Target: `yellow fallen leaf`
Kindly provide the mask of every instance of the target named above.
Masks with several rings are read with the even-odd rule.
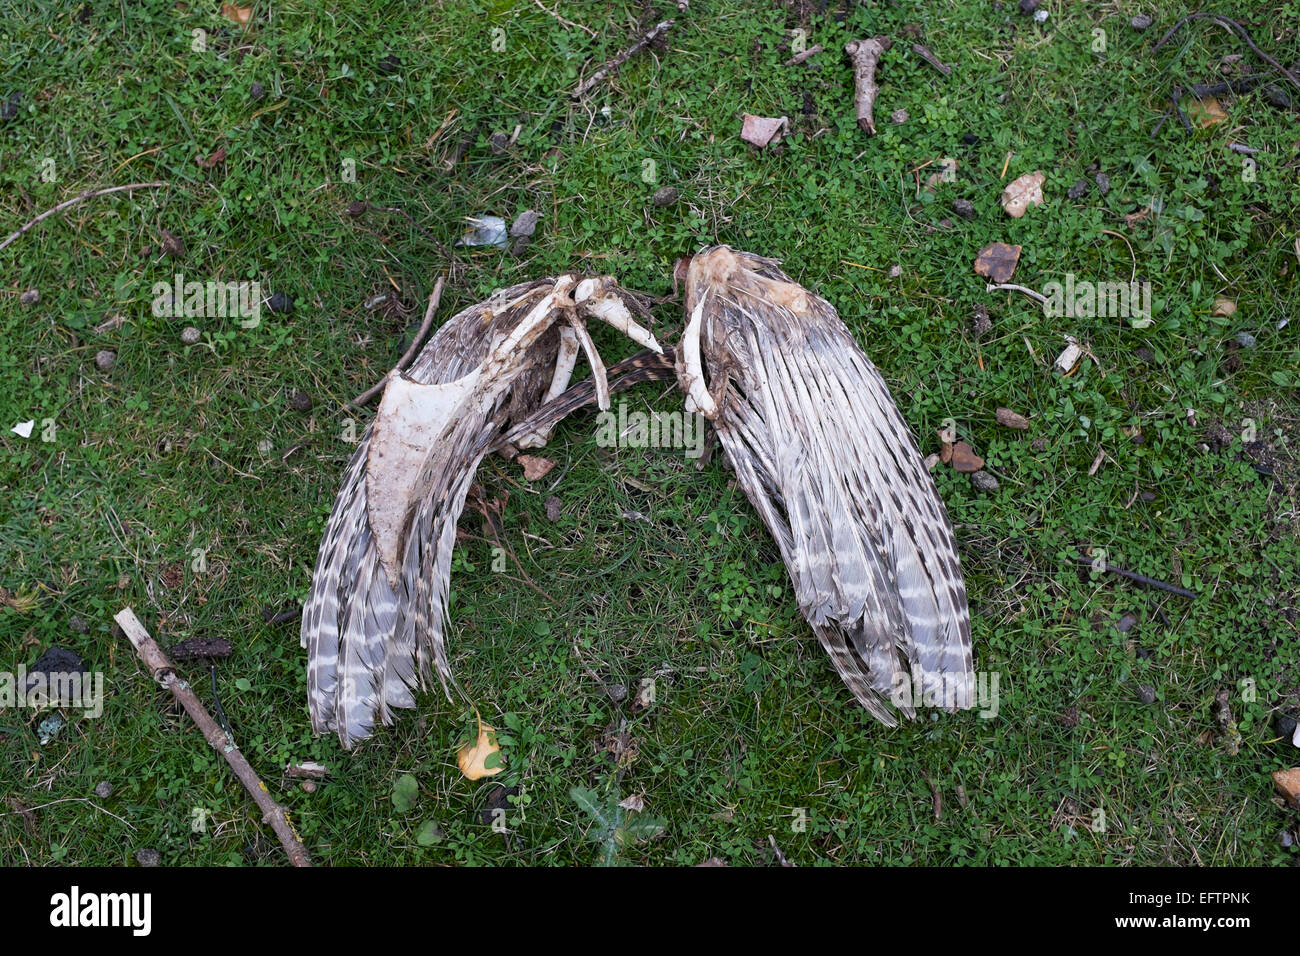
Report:
[[[487,767],[486,762],[493,754],[499,754],[500,749],[496,741],[494,729],[480,721],[477,740],[472,744],[467,744],[461,748],[458,754],[458,765],[464,776],[471,780],[476,780],[499,773],[503,768],[498,759],[497,766]]]
[[[1215,97],[1208,96],[1203,99],[1187,102],[1185,111],[1189,119],[1194,125],[1204,128],[1226,121],[1229,117]]]
[[[221,15],[226,18],[235,22],[246,27],[250,20],[252,12],[252,7],[240,7],[233,4],[225,3],[221,7]]]
[[[1235,301],[1229,298],[1220,296],[1214,300],[1212,315],[1216,317],[1227,317],[1233,315],[1237,310],[1237,305]]]

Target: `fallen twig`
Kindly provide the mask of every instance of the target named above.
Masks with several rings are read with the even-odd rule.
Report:
[[[855,94],[855,103],[858,127],[872,136],[876,131],[873,116],[873,110],[878,91],[875,79],[875,72],[880,58],[892,45],[892,38],[881,35],[867,40],[849,42],[844,48],[854,68]]]
[[[394,375],[405,370],[417,353],[429,330],[440,301],[445,282],[445,276],[439,276],[432,292],[420,329],[405,353],[394,368],[379,382],[352,400],[351,405],[355,407],[362,407],[380,393]]]
[[[289,820],[287,812],[271,796],[267,788],[249,764],[228,733],[224,732],[210,716],[187,682],[178,677],[169,659],[149,634],[132,609],[128,607],[116,613],[114,619],[135,648],[138,655],[155,679],[179,701],[202,732],[209,745],[224,757],[240,781],[263,812],[263,820],[271,825],[294,866],[311,867],[310,857]]]
[[[1107,561],[1102,563],[1101,571],[1111,573],[1142,585],[1151,587],[1191,599],[1195,599],[1198,595],[1191,590],[1118,567]],[[1090,567],[1094,567],[1095,559],[1085,556],[1080,556],[1075,559],[1080,564]]]
[[[579,99],[609,76],[620,68],[622,64],[653,42],[673,27],[675,19],[668,19],[657,24],[630,47],[609,61],[602,67],[581,83],[571,95],[574,100]]]
[[[127,191],[139,188],[158,188],[168,185],[163,182],[153,182],[149,183],[138,183],[85,192],[78,196],[58,204],[30,221],[6,238],[0,245],[1,251],[26,232],[44,220],[61,211],[87,199],[122,191]]]
[[[951,75],[952,71],[952,67],[942,62],[930,51],[924,46],[915,42],[912,46],[912,51],[923,59],[935,69],[945,76]]]
[[[1044,306],[1047,302],[1047,297],[1034,290],[1021,285],[1010,283],[986,284],[986,292],[1001,290],[1007,290],[1018,291],[1034,299]]]
[[[1152,48],[1153,52],[1157,51],[1185,24],[1196,19],[1207,18],[1238,33],[1254,53],[1285,76],[1296,88],[1300,90],[1300,78],[1256,45],[1248,30],[1238,21],[1216,13],[1197,11],[1183,18],[1173,25],[1167,33]]]
[[[806,49],[794,55],[782,65],[789,67],[798,65],[815,55],[822,52],[824,48],[821,44],[817,44],[812,47]]]

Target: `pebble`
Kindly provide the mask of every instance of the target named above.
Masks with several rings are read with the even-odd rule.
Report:
[[[161,854],[156,849],[150,848],[142,848],[137,852],[136,857],[138,864],[143,867],[158,867],[161,863]]]
[[[38,289],[31,289],[22,293],[20,297],[20,303],[24,306],[32,306],[38,304],[40,300],[40,294]]]
[[[523,212],[516,218],[509,231],[511,237],[531,237],[535,232],[540,215],[536,210],[528,209]]]
[[[1137,31],[1145,31],[1154,23],[1153,18],[1147,14],[1138,14],[1131,18],[1130,22],[1130,26]]]
[[[1254,335],[1246,331],[1240,331],[1235,335],[1235,340],[1240,347],[1246,349],[1256,349],[1257,341]]]
[[[73,615],[69,621],[69,627],[75,633],[80,634],[84,634],[88,633],[89,627],[88,623],[84,618],[79,615]]]
[[[1039,0],[1019,0],[1019,9],[1022,14],[1030,14],[1036,11],[1039,5]]]
[[[907,122],[910,117],[907,110],[900,108],[891,112],[890,117],[891,122],[900,125]]]
[[[310,395],[302,391],[296,389],[292,392],[290,401],[293,409],[299,412],[309,412],[313,406],[313,401]]]
[[[1139,685],[1137,692],[1139,701],[1146,706],[1154,703],[1156,699],[1156,691],[1154,687],[1147,684]]]
[[[679,193],[677,189],[671,186],[665,186],[655,191],[652,197],[652,204],[656,207],[666,207],[676,203],[679,197]]]
[[[101,350],[97,352],[95,359],[96,365],[101,371],[107,371],[112,369],[115,365],[117,356],[115,352],[111,350]]]
[[[265,97],[265,90],[263,85],[258,82],[254,81],[249,88],[249,96],[254,102],[259,101]]]
[[[505,152],[509,145],[509,136],[503,132],[494,132],[490,137],[489,142],[490,148],[493,153],[499,155]]]
[[[968,220],[973,220],[977,214],[974,205],[971,201],[964,199],[956,199],[952,204],[954,212],[961,217]]]
[[[288,314],[293,312],[294,308],[294,304],[292,298],[287,294],[283,292],[276,292],[270,298],[268,304],[270,311],[277,314]]]
[[[114,791],[113,785],[107,781],[102,781],[95,786],[94,791],[96,796],[102,799],[108,799]]]
[[[1100,193],[1104,196],[1109,192],[1110,186],[1110,182],[1108,176],[1104,173],[1098,172],[1093,179]]]
[[[975,472],[970,475],[971,484],[978,491],[985,493],[989,493],[997,491],[999,487],[999,483],[995,477],[986,471],[981,470]]]
[[[201,333],[199,329],[194,327],[186,327],[181,334],[181,341],[186,345],[193,345],[198,343],[201,338]]]
[[[1069,199],[1074,200],[1080,199],[1088,192],[1089,184],[1086,179],[1080,179],[1073,184],[1067,191],[1067,195]]]

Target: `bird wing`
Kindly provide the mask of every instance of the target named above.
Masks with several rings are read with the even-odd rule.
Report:
[[[951,526],[918,449],[879,372],[862,351],[828,302],[794,283],[772,260],[716,246],[693,259],[687,277],[688,334],[694,324],[701,345],[684,340],[677,352],[683,390],[696,392],[694,404],[709,412],[741,485],[773,536],[791,577],[800,608],[847,686],[867,710],[888,726],[896,723],[889,701],[910,717],[917,705],[937,703],[948,709],[971,706],[973,675],[968,606]],[[703,367],[689,367],[693,352]],[[711,391],[701,395],[706,372]]]
[[[315,732],[335,731],[346,748],[371,734],[376,717],[391,724],[394,709],[413,707],[415,687],[426,687],[435,672],[445,692],[453,685],[445,638],[450,565],[458,520],[477,466],[511,423],[527,420],[553,392],[562,392],[574,365],[570,335],[561,336],[560,325],[587,349],[597,382],[596,394],[608,396],[602,365],[581,322],[594,314],[659,352],[655,339],[632,318],[644,311],[611,280],[565,276],[514,286],[459,313],[442,326],[405,373],[391,373],[378,412],[349,463],[324,534],[302,620],[301,645],[308,650],[308,706]]]

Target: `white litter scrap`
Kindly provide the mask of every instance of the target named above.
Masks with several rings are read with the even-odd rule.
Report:
[[[30,438],[35,424],[34,420],[29,420],[18,424],[10,430],[24,439]]]
[[[1073,336],[1066,335],[1068,345],[1058,356],[1055,361],[1055,367],[1065,374],[1071,371],[1080,361],[1083,351]]]
[[[479,247],[487,246],[502,248],[508,245],[508,229],[504,220],[496,216],[481,216],[467,218],[468,225],[460,240],[456,241],[456,246]]]

